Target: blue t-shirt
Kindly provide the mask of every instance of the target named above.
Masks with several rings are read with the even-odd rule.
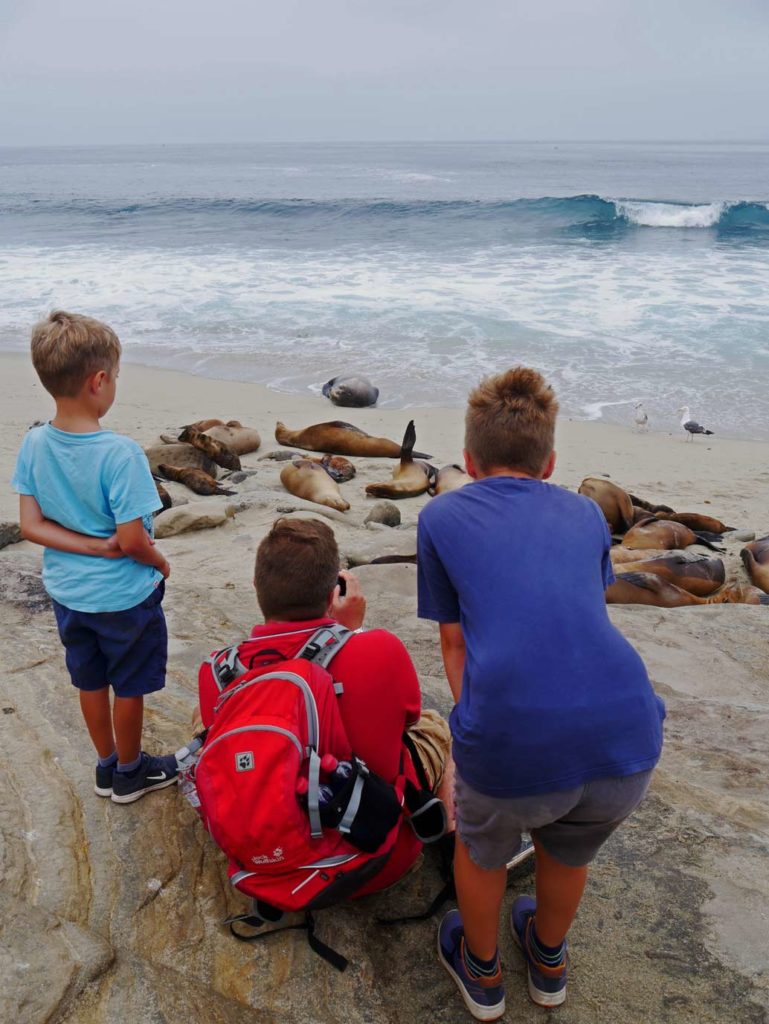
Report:
[[[12,485],[19,494],[34,496],[44,516],[69,529],[89,536],[107,538],[116,532],[116,526],[142,517],[146,529],[152,534],[152,514],[161,504],[146,456],[135,440],[108,431],[81,433],[63,432],[48,423],[27,432],[18,456]],[[86,612],[111,612],[131,608],[145,600],[162,577],[158,570],[129,558],[111,559],[68,553],[46,548],[43,561],[43,582],[50,596],[70,609]]]
[[[442,623],[460,623],[467,648],[461,698],[450,716],[454,757],[459,774],[471,787],[487,795],[509,797],[570,789],[594,778],[629,775],[653,767],[661,753],[664,704],[655,696],[640,656],[608,618],[604,590],[614,580],[609,555],[611,540],[603,514],[592,500],[538,480],[492,476],[433,499],[420,513],[418,531],[418,615]]]

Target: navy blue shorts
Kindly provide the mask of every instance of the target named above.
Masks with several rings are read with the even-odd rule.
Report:
[[[152,593],[136,607],[116,612],[92,613],[76,611],[52,601],[60,636],[66,652],[66,664],[74,686],[81,690],[94,691],[111,685],[116,695],[122,697],[136,697],[162,689],[165,684],[167,653],[167,628],[161,604],[165,592],[162,580]]]

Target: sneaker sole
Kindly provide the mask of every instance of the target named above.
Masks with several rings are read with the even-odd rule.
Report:
[[[562,1005],[566,999],[566,986],[561,991],[554,993],[545,992],[537,988],[532,979],[528,963],[526,963],[527,971],[527,985],[530,998],[536,1005],[546,1008],[552,1008]],[[514,940],[523,954],[523,946],[516,930],[513,926],[511,920],[511,931]]]
[[[125,795],[115,795],[114,788],[111,797],[112,802],[123,804],[134,802],[148,793],[163,789],[176,783],[177,781],[177,775],[165,781],[153,784],[142,789]]]
[[[97,796],[108,798],[112,796],[113,788],[101,788],[97,786],[94,786],[94,791]]]
[[[454,981],[464,1002],[467,1009],[475,1019],[482,1021],[495,1021],[501,1018],[505,1012],[505,1000],[493,1008],[484,1006],[475,1002],[464,987],[462,981],[445,958],[441,946],[439,933],[437,945],[438,957],[440,962]]]

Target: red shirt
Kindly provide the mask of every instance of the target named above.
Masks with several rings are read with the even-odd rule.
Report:
[[[385,630],[371,630],[352,636],[331,663],[330,670],[335,680],[343,684],[344,692],[339,699],[339,709],[353,752],[367,763],[372,770],[391,783],[400,772],[401,758],[404,764],[404,774],[411,781],[419,785],[409,753],[402,741],[403,732],[418,720],[421,712],[421,693],[417,675],[407,650],[398,638]],[[328,617],[304,622],[272,622],[253,627],[251,639],[265,639],[265,648],[286,659],[293,657],[317,629],[334,621]],[[404,818],[396,844],[384,869],[358,895],[377,891],[393,883],[405,873],[419,854],[422,846]],[[219,694],[212,679],[204,680],[200,688],[200,710],[204,726],[209,727],[213,718],[213,707]]]

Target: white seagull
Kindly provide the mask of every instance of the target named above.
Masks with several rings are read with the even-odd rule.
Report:
[[[697,434],[712,435],[713,431],[706,429],[696,421],[690,418],[690,410],[687,405],[678,409],[678,413],[682,415],[681,422],[681,426],[687,434],[687,441],[693,438]]]
[[[634,420],[640,431],[648,430],[649,420],[648,415],[643,408],[643,403],[639,402],[634,405],[636,413]]]

